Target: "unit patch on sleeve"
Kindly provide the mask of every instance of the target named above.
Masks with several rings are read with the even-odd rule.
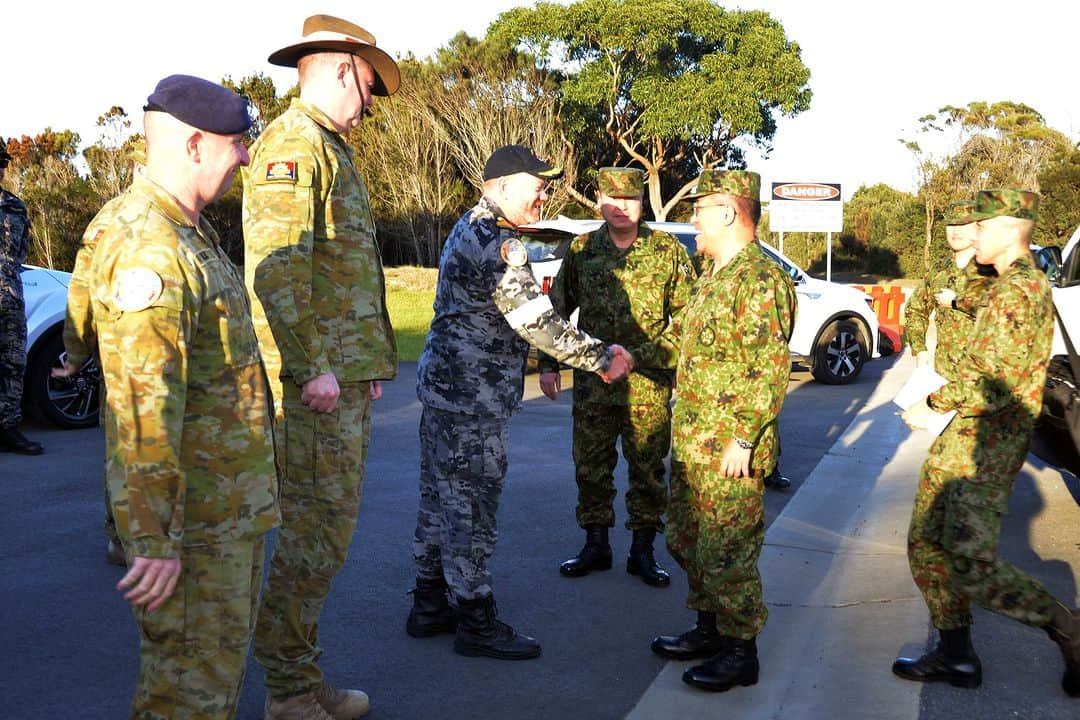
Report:
[[[160,276],[154,271],[144,267],[138,267],[124,271],[117,276],[113,283],[113,300],[117,308],[124,312],[138,312],[151,306],[161,295],[163,291],[163,282]]]
[[[500,247],[500,254],[503,260],[511,267],[520,267],[525,265],[528,261],[528,253],[523,243],[517,238],[511,238],[504,241]]]
[[[294,161],[274,161],[266,164],[265,179],[268,180],[297,182],[296,164]]]

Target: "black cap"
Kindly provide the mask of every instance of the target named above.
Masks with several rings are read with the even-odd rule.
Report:
[[[483,173],[483,180],[487,181],[491,179],[524,172],[546,180],[556,179],[562,176],[563,171],[547,162],[540,159],[529,149],[521,145],[506,145],[495,150],[486,162]]]
[[[187,124],[204,131],[222,135],[231,135],[246,132],[251,124],[247,100],[236,93],[218,84],[196,77],[177,74],[162,79],[148,98],[143,110],[164,112]]]

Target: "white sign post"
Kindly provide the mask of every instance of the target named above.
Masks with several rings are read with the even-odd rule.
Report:
[[[827,232],[826,280],[831,280],[831,255],[832,233],[843,231],[843,204],[840,183],[815,183],[773,182],[769,206],[769,231],[780,233],[781,243],[784,232]]]

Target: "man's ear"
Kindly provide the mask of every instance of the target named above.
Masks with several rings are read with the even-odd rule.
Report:
[[[189,135],[185,142],[185,147],[188,158],[194,162],[201,162],[201,145],[204,136],[202,132],[196,130]]]

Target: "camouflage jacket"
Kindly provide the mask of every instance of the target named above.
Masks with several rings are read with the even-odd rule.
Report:
[[[106,476],[118,532],[137,557],[176,557],[183,546],[215,543],[264,533],[279,523],[269,393],[242,281],[205,219],[193,227],[172,195],[141,176],[110,210],[114,219],[99,237],[91,268],[92,309],[99,337],[99,350],[109,404],[106,457]]]
[[[937,411],[956,410],[960,416],[989,416],[996,423],[1011,425],[1016,432],[1030,432],[1041,410],[1043,390],[1053,334],[1054,315],[1049,286],[1044,274],[1035,267],[1030,256],[1017,259],[990,287],[986,294],[985,305],[977,314],[974,330],[966,351],[957,366],[955,379],[930,396],[930,405]],[[1025,450],[1029,438],[1024,438]]]
[[[629,348],[655,341],[669,325],[670,318],[686,305],[696,275],[686,250],[676,238],[667,233],[654,231],[642,221],[637,238],[628,249],[620,249],[613,242],[606,224],[591,233],[578,236],[568,248],[549,294],[554,310],[566,318],[579,307],[578,327],[596,337]],[[574,402],[623,405],[669,401],[674,372],[670,362],[660,367],[639,364],[626,382],[608,385],[597,375],[580,371],[574,373]],[[555,372],[559,367],[550,356],[541,355],[539,366],[541,372]]]
[[[905,334],[914,354],[927,350],[926,340],[931,313],[936,313],[937,341],[934,360],[935,369],[948,380],[953,380],[972,333],[976,314],[985,301],[986,291],[995,278],[992,267],[980,266],[973,259],[959,269],[954,262],[935,273],[917,287],[909,299],[904,311]],[[956,293],[955,305],[952,309],[939,306],[934,296],[947,287]]]
[[[68,288],[66,314],[63,332],[64,347],[70,363],[80,367],[97,352],[97,339],[91,304],[89,285],[92,259],[99,239],[113,222],[116,209],[122,205],[123,194],[105,204],[85,230],[77,253]]]
[[[332,371],[340,383],[394,378],[397,371],[397,349],[385,302],[385,284],[367,190],[354,164],[350,148],[322,111],[295,98],[288,110],[268,125],[251,149],[251,161],[244,174],[243,222],[245,245],[245,283],[252,301],[254,323],[267,368],[276,389],[279,374],[299,384]]]
[[[633,355],[653,364],[676,354],[678,386],[672,421],[673,457],[683,463],[713,465],[731,438],[754,442],[751,464],[755,473],[768,473],[776,462],[779,446],[777,419],[785,399],[792,362],[788,343],[793,329],[797,303],[792,279],[753,242],[738,252],[727,265],[697,277],[688,305],[676,316],[670,329],[655,344],[634,349]]]
[[[25,261],[28,253],[30,240],[30,224],[25,206],[19,198],[6,190],[0,189],[0,307],[4,307],[11,299],[21,304],[23,293],[21,277],[21,266]]]
[[[418,365],[418,398],[426,405],[449,412],[507,418],[520,407],[529,343],[576,367],[595,372],[608,366],[610,359],[602,343],[572,326],[554,311],[524,259],[510,264],[503,255],[518,242],[512,230],[499,227],[500,210],[489,198],[484,198],[455,224],[441,252],[432,323]]]

